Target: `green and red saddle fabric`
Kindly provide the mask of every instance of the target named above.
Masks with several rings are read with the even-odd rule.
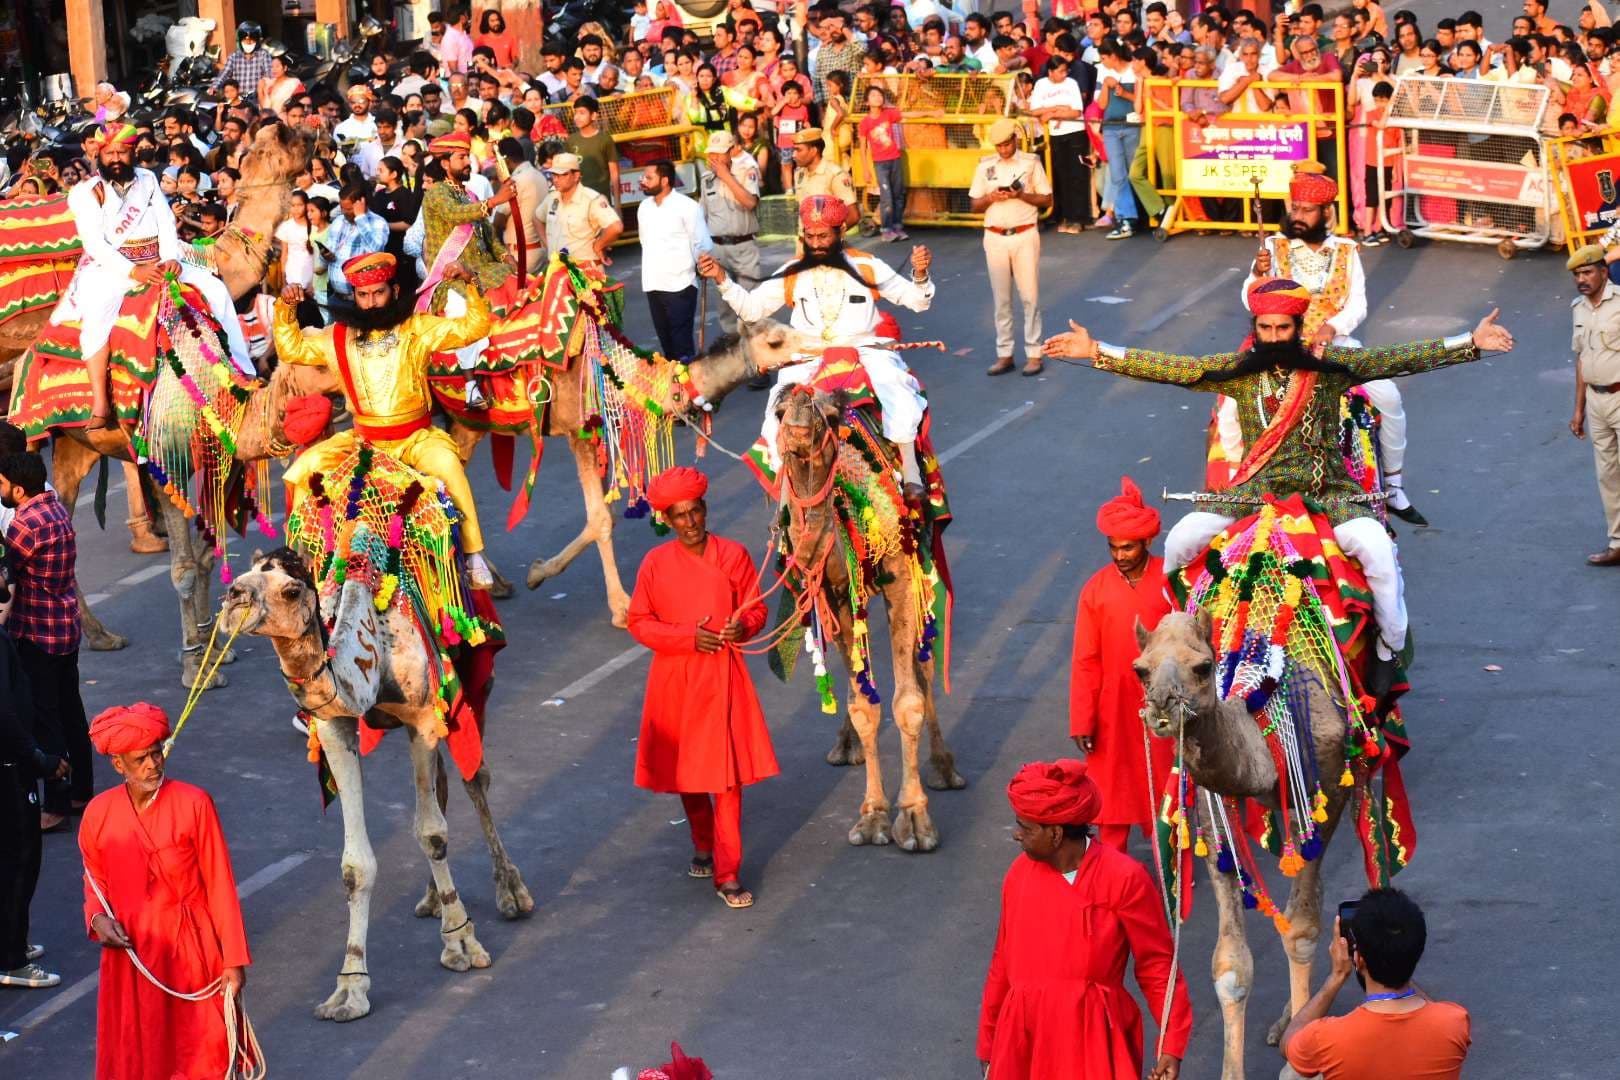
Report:
[[[0,200],[0,323],[30,311],[54,307],[74,274],[82,249],[65,194],[52,196],[26,196]]]

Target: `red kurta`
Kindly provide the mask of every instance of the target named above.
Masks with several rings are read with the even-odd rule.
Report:
[[[152,803],[138,815],[123,784],[94,797],[84,812],[79,839],[86,870],[94,878],[141,959],[155,977],[177,992],[197,992],[229,968],[251,963],[227,847],[212,800],[200,787],[166,779]],[[96,1074],[99,1080],[216,1080],[226,1074],[228,1052],[221,996],[194,1003],[172,997],[151,984],[135,968],[125,949],[101,949]],[[87,924],[104,909],[86,882],[85,916]]]
[[[719,632],[737,607],[758,594],[757,576],[746,547],[711,533],[701,559],[673,540],[650,551],[640,567],[628,614],[628,632],[654,653],[648,677],[635,773],[636,785],[659,792],[716,793],[771,777],[779,772],[766,723],[742,655],[729,647],[713,654],[698,653],[695,644],[696,625],[706,616],[708,629]],[[745,637],[757,636],[768,616],[764,602],[756,600],[737,616]]]
[[[1150,632],[1171,609],[1162,557],[1152,556],[1140,581],[1133,588],[1113,564],[1103,567],[1081,589],[1076,614],[1070,689],[1070,735],[1094,737],[1096,749],[1087,756],[1088,774],[1102,791],[1103,805],[1096,824],[1152,827],[1153,810],[1174,760],[1174,741],[1150,737],[1155,789],[1149,793],[1143,746],[1145,729],[1140,714],[1145,696],[1131,666],[1140,653],[1134,630],[1137,621]]]
[[[1123,983],[1127,958],[1156,1020],[1162,1008],[1173,948],[1162,905],[1148,871],[1139,862],[1099,842],[1091,842],[1071,883],[1051,866],[1020,854],[1004,877],[998,935],[983,994],[976,1056],[989,1062],[991,1080],[1138,1080],[1143,1074],[1143,1026],[1139,1008]],[[1184,977],[1178,971],[1164,1052],[1183,1057],[1193,1021]]]

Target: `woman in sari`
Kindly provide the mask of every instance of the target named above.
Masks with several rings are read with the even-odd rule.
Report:
[[[270,62],[270,74],[260,80],[257,89],[258,106],[279,114],[290,99],[305,89],[300,80],[290,74],[286,59],[282,56],[272,56]]]
[[[732,128],[738,112],[754,112],[760,107],[759,102],[719,83],[715,69],[711,64],[705,63],[697,70],[695,87],[688,110],[689,121],[696,127],[696,151],[700,156],[707,154],[708,137],[714,133]]]

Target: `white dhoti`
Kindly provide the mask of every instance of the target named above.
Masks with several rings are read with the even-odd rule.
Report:
[[[50,318],[54,326],[76,319],[80,325],[80,355],[86,359],[105,348],[128,293],[138,286],[133,278],[121,270],[81,264]],[[225,333],[231,360],[245,375],[254,375],[255,367],[230,292],[217,276],[201,268],[181,262],[180,281],[196,289],[207,303],[212,314]]]
[[[457,359],[458,367],[465,372],[474,367],[488,346],[490,340],[485,337],[464,347],[452,350]],[[466,314],[467,306],[465,296],[455,289],[445,289],[443,311],[439,313],[445,317],[456,318]]]
[[[1343,552],[1359,562],[1373,597],[1374,615],[1384,642],[1393,652],[1404,648],[1408,625],[1402,578],[1395,545],[1382,525],[1374,518],[1358,517],[1334,527],[1335,540]],[[1186,565],[1203,552],[1214,537],[1235,522],[1236,518],[1204,511],[1194,511],[1183,516],[1170,531],[1165,540],[1165,567],[1167,572]]]
[[[920,385],[907,366],[895,351],[862,346],[857,351],[882,410],[882,430],[885,437],[896,444],[910,444],[916,441],[926,405]],[[780,465],[776,442],[779,423],[775,408],[786,388],[808,382],[821,366],[822,358],[818,357],[780,369],[768,400],[761,434],[768,447],[773,468]]]

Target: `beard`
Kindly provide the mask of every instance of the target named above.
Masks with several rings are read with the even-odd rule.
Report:
[[[1297,331],[1288,341],[1264,342],[1254,339],[1236,366],[1229,370],[1207,375],[1205,380],[1218,383],[1235,380],[1244,376],[1274,369],[1312,371],[1350,375],[1349,369],[1340,364],[1319,358],[1304,346]]]
[[[1289,239],[1298,239],[1310,244],[1319,244],[1326,240],[1328,233],[1327,223],[1325,217],[1312,226],[1308,226],[1298,219],[1290,218],[1286,224],[1284,232]]]
[[[100,168],[101,175],[110,182],[118,184],[128,183],[133,180],[134,168],[132,163],[124,161],[116,162],[102,162]]]
[[[369,333],[390,330],[402,323],[411,313],[412,307],[411,298],[400,292],[396,286],[393,302],[380,307],[361,308],[352,301],[333,297],[329,301],[329,308],[336,322],[356,333]]]
[[[815,252],[807,247],[804,256],[779,270],[773,277],[780,278],[799,273],[819,267],[831,267],[845,272],[864,287],[866,282],[849,263],[843,252],[843,242],[841,238],[834,241],[831,247],[823,252]]]

